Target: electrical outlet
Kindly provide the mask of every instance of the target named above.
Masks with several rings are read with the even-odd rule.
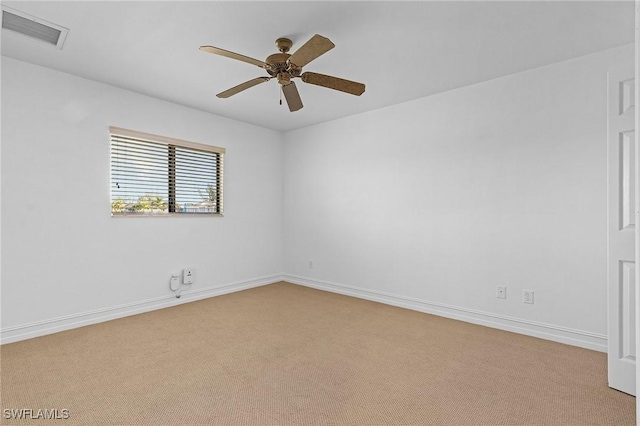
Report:
[[[523,303],[530,304],[534,304],[534,291],[530,290],[523,290]]]
[[[308,267],[309,269],[313,269],[314,267],[314,261],[310,259],[309,259],[308,263]]]
[[[506,299],[506,286],[497,286],[496,295],[497,298],[502,299]]]
[[[183,274],[183,284],[192,284],[195,280],[195,270],[192,268],[186,268],[182,270]]]

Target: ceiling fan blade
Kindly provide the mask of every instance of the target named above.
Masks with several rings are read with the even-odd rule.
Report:
[[[272,77],[260,77],[247,81],[229,89],[218,94],[216,96],[220,98],[227,98],[240,92],[252,87],[256,85],[270,80]]]
[[[262,61],[255,59],[233,52],[211,46],[201,46],[199,49],[203,51],[227,57],[233,59],[239,60],[247,63],[255,65],[262,68],[268,68],[268,64]]]
[[[303,106],[299,93],[296,87],[294,82],[290,82],[290,83],[281,87],[290,110],[292,112],[296,111],[302,108]]]
[[[304,72],[301,76],[302,80],[306,83],[317,85],[359,96],[365,91],[365,85],[361,83],[356,82],[335,77],[311,72]]]
[[[300,68],[303,67],[313,60],[335,47],[335,45],[327,38],[320,35],[316,34],[297,50],[294,54],[289,57],[289,62]]]

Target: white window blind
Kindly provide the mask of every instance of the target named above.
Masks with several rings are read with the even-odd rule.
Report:
[[[216,147],[123,129],[110,127],[111,153],[111,216],[172,215],[204,214],[213,215],[221,215],[223,211],[223,168],[224,148]]]

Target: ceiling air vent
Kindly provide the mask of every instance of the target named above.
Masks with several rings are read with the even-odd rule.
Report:
[[[68,29],[44,20],[4,6],[2,6],[2,29],[15,34],[19,34],[28,37],[33,40],[44,42],[61,50],[65,39],[69,31]]]

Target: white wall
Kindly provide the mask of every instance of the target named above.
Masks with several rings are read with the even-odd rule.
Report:
[[[558,340],[606,351],[607,314],[606,235],[607,228],[606,115],[606,68],[633,53],[633,44],[623,47],[548,66],[375,111],[286,133],[284,151],[284,269],[291,281]],[[535,290],[535,305],[524,305],[521,300],[522,289]],[[507,285],[507,300],[496,299],[496,285]],[[308,259],[314,260],[314,269],[308,268]]]
[[[633,54],[633,46],[627,46],[297,131],[285,135],[3,57],[2,64],[2,340],[6,342],[178,302],[168,289],[168,276],[186,265],[197,269],[197,282],[180,302],[277,280],[283,276],[291,281],[602,350],[606,347],[606,68]],[[225,218],[111,218],[109,214],[109,125],[225,147]],[[535,290],[535,305],[521,304],[521,289]],[[508,286],[508,300],[495,299],[495,285]]]
[[[276,280],[280,277],[282,261],[282,135],[278,133],[3,57],[2,70],[2,317],[3,342],[39,334],[45,331],[178,302],[169,289],[170,274],[188,266],[195,268],[197,282],[191,286],[192,298],[214,294],[220,287],[230,285],[235,289]],[[170,218],[111,218],[109,207],[109,125],[225,147],[225,216],[221,218],[192,217]],[[187,293],[181,301],[191,299]]]

